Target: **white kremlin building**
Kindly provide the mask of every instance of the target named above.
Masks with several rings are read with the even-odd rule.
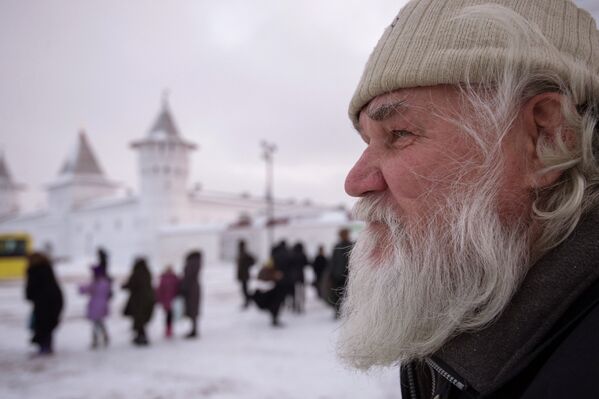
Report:
[[[55,180],[47,185],[47,209],[26,213],[19,212],[19,193],[23,188],[11,175],[5,158],[0,157],[0,233],[27,233],[31,235],[34,248],[48,251],[55,258],[77,263],[92,261],[98,247],[106,248],[110,255],[111,268],[117,271],[127,271],[135,256],[146,256],[155,272],[170,263],[180,270],[183,257],[190,250],[202,250],[206,262],[230,261],[234,258],[238,239],[245,238],[251,251],[264,261],[269,253],[265,199],[242,194],[211,193],[189,187],[190,160],[196,145],[186,140],[179,132],[169,110],[168,103],[164,102],[162,109],[151,128],[144,137],[130,144],[138,159],[139,192],[135,194],[125,190],[105,175],[85,133],[79,133],[75,149],[67,158]],[[286,239],[288,243],[303,242],[309,257],[314,256],[318,244],[324,244],[329,252],[337,237],[337,231],[350,223],[346,211],[339,207],[315,205],[309,202],[274,200],[274,240]]]

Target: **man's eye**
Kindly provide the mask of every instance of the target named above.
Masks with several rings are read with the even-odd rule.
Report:
[[[396,130],[390,130],[387,141],[387,146],[392,147],[390,146],[401,145],[399,146],[407,145],[412,141],[407,139],[416,136],[412,132],[402,129],[398,129]]]
[[[408,137],[413,136],[413,133],[409,131],[401,129],[397,129],[399,130],[393,130],[391,131],[390,140],[392,142]]]

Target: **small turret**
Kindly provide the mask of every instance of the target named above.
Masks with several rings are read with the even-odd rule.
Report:
[[[62,213],[67,210],[78,206],[88,201],[114,195],[117,189],[117,185],[106,178],[94,153],[85,132],[82,129],[79,133],[77,141],[73,151],[69,154],[60,170],[57,179],[48,186],[50,211]]]
[[[16,183],[13,179],[4,156],[1,152],[0,154],[0,218],[16,215],[19,210],[19,201],[18,194],[23,189],[22,185]]]

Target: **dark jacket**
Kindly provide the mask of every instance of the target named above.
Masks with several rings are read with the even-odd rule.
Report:
[[[33,306],[32,318],[32,327],[34,334],[31,342],[38,343],[42,343],[52,332],[57,326],[59,322],[59,318],[63,307],[63,295],[55,277],[51,264],[43,257],[43,261],[37,262],[31,265],[27,270],[26,299],[32,302]]]
[[[431,398],[438,394],[440,399],[483,398],[490,399],[511,398],[534,399],[581,398],[599,398],[599,287],[599,215],[593,214],[584,218],[569,238],[537,262],[530,271],[516,294],[504,312],[494,324],[481,331],[461,334],[443,346],[443,348],[424,362],[408,364],[401,368],[402,399]]]
[[[249,280],[250,276],[249,272],[251,267],[255,264],[255,258],[246,251],[240,251],[237,258],[237,281],[245,281]]]
[[[282,274],[282,278],[276,283],[279,285],[288,286],[292,286],[296,281],[296,274],[293,265],[292,259],[292,255],[288,248],[284,245],[280,244],[272,250],[272,257],[275,269],[280,271]]]
[[[339,241],[335,246],[332,253],[330,264],[330,277],[337,283],[334,285],[344,285],[347,277],[349,258],[349,254],[352,248],[353,243],[349,241]]]
[[[137,329],[143,328],[150,320],[152,316],[155,302],[154,290],[151,281],[151,275],[149,270],[145,264],[141,265],[137,262],[133,271],[127,282],[123,285],[123,289],[129,290],[130,294],[124,310],[124,315],[132,317],[134,321],[134,328]]]
[[[196,318],[199,314],[201,294],[201,288],[199,282],[199,273],[201,265],[201,257],[197,256],[198,257],[188,257],[184,269],[184,275],[180,284],[180,293],[184,299],[185,307],[185,316],[192,318]]]
[[[292,278],[294,282],[305,283],[305,277],[304,268],[309,262],[303,250],[304,249],[294,248],[290,255]]]
[[[328,262],[327,258],[323,255],[317,255],[312,263],[312,265],[314,272],[317,281],[320,281],[324,271],[326,268],[328,264]]]

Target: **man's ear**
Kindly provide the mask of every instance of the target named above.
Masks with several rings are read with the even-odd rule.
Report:
[[[574,142],[573,132],[566,128],[565,120],[562,110],[563,97],[560,93],[549,92],[536,95],[525,103],[521,111],[521,116],[524,129],[526,146],[525,147],[528,168],[527,168],[529,187],[533,189],[542,189],[555,183],[562,174],[562,170],[546,170],[548,166],[543,164],[539,158],[540,150],[544,147],[558,147],[561,143],[571,147]]]

